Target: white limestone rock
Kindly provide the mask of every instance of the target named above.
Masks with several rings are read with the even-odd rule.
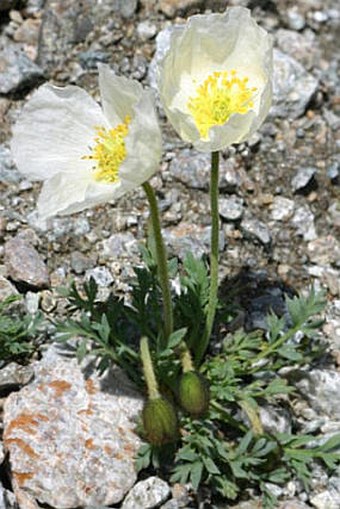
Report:
[[[142,407],[142,398],[134,389],[119,368],[112,369],[100,377],[90,364],[80,367],[74,357],[60,354],[60,349],[53,345],[34,366],[35,381],[7,398],[4,409],[4,445],[10,456],[13,486],[18,496],[29,495],[41,503],[60,509],[94,505],[111,505],[119,502],[136,481],[134,459],[141,441],[134,431],[134,421]]]

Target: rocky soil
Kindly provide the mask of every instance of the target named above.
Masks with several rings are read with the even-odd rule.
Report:
[[[285,293],[305,292],[311,284],[326,291],[328,303],[322,333],[328,342],[333,365],[312,370],[301,383],[300,392],[306,396],[299,411],[308,429],[318,429],[325,434],[340,430],[340,278],[340,198],[338,49],[340,12],[336,0],[231,0],[84,0],[78,3],[71,0],[0,0],[0,299],[19,291],[29,314],[41,309],[48,318],[65,315],[65,301],[58,297],[57,288],[74,280],[79,284],[93,275],[99,285],[101,298],[105,298],[113,288],[122,294],[128,291],[133,265],[139,262],[138,243],[145,238],[148,209],[142,189],[118,201],[69,217],[40,221],[34,209],[40,185],[22,178],[15,167],[9,148],[12,126],[33,90],[47,80],[61,86],[69,83],[80,85],[98,99],[97,63],[106,62],[118,73],[141,81],[144,85],[155,88],[155,62],[164,51],[171,25],[184,22],[190,14],[224,10],[227,5],[247,5],[259,23],[273,34],[275,43],[274,102],[267,121],[248,143],[230,149],[222,154],[220,185],[220,238],[222,295],[238,280],[244,283],[239,302],[243,309],[239,323],[249,330],[263,325],[265,312],[283,305]],[[102,389],[103,381],[93,372],[93,387],[84,386],[76,364],[71,360],[69,375],[58,353],[49,347],[42,360],[25,367],[0,365],[0,408],[5,404],[5,436],[16,448],[10,450],[18,470],[11,487],[3,465],[0,486],[0,507],[39,507],[36,500],[53,507],[101,506],[118,504],[136,480],[133,473],[122,491],[122,478],[96,476],[90,468],[90,486],[82,486],[69,474],[68,485],[44,444],[52,432],[61,435],[65,425],[56,404],[53,427],[41,418],[38,424],[32,416],[43,413],[57,397],[80,412],[97,410],[103,420],[113,424],[107,409],[112,407],[111,396]],[[159,173],[151,180],[157,190],[162,216],[165,238],[170,254],[182,257],[188,249],[198,255],[209,251],[209,156],[195,151],[181,141],[159,110],[165,148]],[[135,485],[122,503],[123,509],[204,507],[191,499],[184,487],[170,487],[159,478],[149,478]],[[340,508],[340,471],[330,479],[316,466],[313,492],[306,494],[302,487],[294,483],[283,491],[281,509]],[[94,437],[84,429],[92,426],[89,415],[82,420],[83,432],[69,437],[69,447],[82,436],[87,444],[85,459],[81,448],[75,450],[70,463],[82,461],[84,470],[98,460],[94,440],[109,455],[114,454],[127,476],[136,444],[133,438],[108,437],[99,430]],[[135,415],[140,405],[122,405],[121,420]],[[30,460],[24,466],[18,452],[24,442]],[[54,456],[61,464],[64,452],[59,444]],[[238,506],[244,509],[259,507],[257,500]],[[103,472],[109,460],[101,458],[97,466]],[[34,384],[40,384],[43,397],[37,398]],[[22,426],[22,411],[29,420]],[[79,387],[79,395],[71,391],[74,386]],[[31,476],[33,463],[37,463],[35,474]],[[62,378],[65,385],[54,384]]]

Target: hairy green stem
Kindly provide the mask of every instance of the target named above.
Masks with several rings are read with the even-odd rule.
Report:
[[[149,349],[148,338],[143,336],[140,341],[140,351],[143,368],[144,375],[146,384],[147,385],[148,393],[150,399],[156,399],[160,397],[160,392],[159,394],[158,386],[154,371],[151,357]]]
[[[167,342],[169,337],[173,330],[173,313],[171,295],[168,271],[166,250],[165,248],[161,231],[161,227],[159,214],[156,197],[152,187],[147,181],[142,185],[147,196],[149,202],[153,232],[156,250],[157,263],[159,279],[163,298],[164,314],[164,324],[165,342]]]
[[[210,286],[205,328],[202,340],[198,344],[196,355],[196,364],[199,365],[203,357],[208,346],[213,327],[218,299],[217,300],[218,286],[218,262],[219,228],[218,194],[219,168],[219,152],[212,152],[211,157],[210,195],[211,218],[212,222],[211,229],[211,241],[210,264]]]
[[[192,359],[191,354],[188,348],[186,343],[183,341],[181,344],[180,358],[183,371],[183,373],[186,373],[194,370],[193,362]]]

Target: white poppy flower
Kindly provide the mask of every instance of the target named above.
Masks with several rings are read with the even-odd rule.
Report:
[[[42,85],[33,95],[24,108],[21,116],[14,127],[11,145],[13,156],[19,170],[31,180],[40,180],[44,181],[41,193],[38,200],[38,212],[41,217],[46,218],[57,214],[66,215],[117,198],[140,185],[151,177],[157,169],[161,155],[161,135],[151,95],[138,82],[115,76],[108,66],[102,65],[99,68],[99,80],[102,108],[83,90],[75,85],[60,88],[47,84]]]
[[[170,39],[170,47],[158,67],[158,80],[161,102],[170,121],[183,140],[190,142],[200,151],[217,151],[235,143],[239,143],[249,139],[263,122],[270,108],[272,95],[272,38],[252,20],[249,9],[241,7],[231,7],[222,14],[199,15],[191,17],[184,26],[176,27]]]

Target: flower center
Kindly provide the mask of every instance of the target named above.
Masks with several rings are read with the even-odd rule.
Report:
[[[96,135],[94,139],[95,144],[93,148],[91,148],[91,155],[85,156],[82,158],[96,161],[96,164],[93,169],[93,176],[96,181],[107,183],[116,183],[119,179],[119,168],[121,164],[125,159],[127,154],[125,143],[125,139],[128,133],[128,125],[130,121],[130,117],[126,116],[124,122],[111,129],[107,129],[104,127],[95,127]]]
[[[237,113],[243,114],[250,110],[254,105],[252,99],[257,89],[247,87],[248,77],[238,78],[235,70],[229,71],[220,71],[210,74],[201,85],[197,88],[195,96],[189,98],[187,106],[194,119],[197,128],[201,136],[206,138],[210,128],[216,125],[223,125],[229,118],[232,114]]]

